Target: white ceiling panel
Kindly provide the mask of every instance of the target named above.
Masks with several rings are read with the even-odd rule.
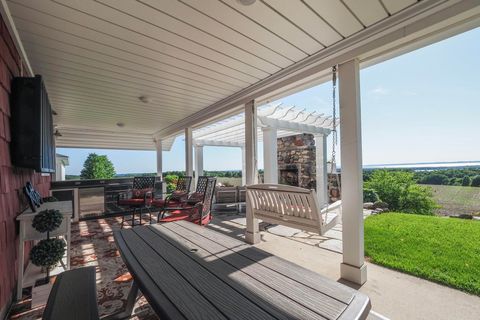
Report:
[[[356,0],[343,0],[343,1],[355,15],[365,26],[369,26],[384,19],[388,17],[388,14],[382,5],[379,0],[364,0],[360,1]]]
[[[291,21],[295,21],[298,27],[302,29],[306,33],[315,39],[324,46],[330,45],[342,39],[342,36],[336,31],[312,10],[299,0],[284,1],[282,0],[266,0],[265,3]]]
[[[62,134],[57,140],[63,146],[153,149],[153,136],[159,131],[200,113],[207,108],[235,97],[243,90],[251,90],[270,77],[276,78],[281,72],[287,73],[297,62],[310,63],[311,55],[318,55],[324,50],[343,41],[415,3],[411,0],[257,0],[250,6],[234,0],[6,0],[22,44],[34,72],[43,75],[56,116],[53,121]]]
[[[397,13],[397,12],[402,10],[411,5],[415,4],[418,0],[381,0],[385,6],[388,12],[391,14]]]
[[[316,13],[345,38],[363,29],[363,26],[341,1],[321,0],[304,0]],[[280,1],[282,0],[275,0]]]
[[[223,1],[224,3],[263,27],[282,38],[307,54],[310,55],[324,48],[324,46],[318,41],[302,30],[295,24],[291,23],[280,14],[268,6],[262,1],[257,1],[249,6],[245,6],[236,1]]]

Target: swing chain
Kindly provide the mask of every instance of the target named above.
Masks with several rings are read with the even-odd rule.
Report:
[[[333,118],[332,123],[332,149],[331,168],[331,172],[329,173],[334,174],[333,169],[336,162],[336,156],[337,134],[337,126],[336,105],[336,98],[337,76],[337,66],[333,66],[332,69],[332,100],[333,110],[332,114]]]

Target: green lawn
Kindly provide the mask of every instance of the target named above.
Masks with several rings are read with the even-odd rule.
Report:
[[[480,221],[447,218],[397,213],[386,213],[368,217],[365,221],[365,253],[371,262],[460,289],[480,296]]]

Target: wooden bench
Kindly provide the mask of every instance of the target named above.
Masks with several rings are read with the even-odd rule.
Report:
[[[97,300],[95,267],[85,267],[64,272],[58,275],[50,293],[43,315],[42,319],[47,320],[63,320],[67,319],[74,320],[88,320],[99,319],[99,314]]]
[[[319,206],[315,191],[297,187],[275,184],[258,184],[247,187],[247,233],[258,233],[258,228],[253,221],[258,218],[267,223],[283,225],[290,227],[323,235],[327,231],[338,223],[338,218],[341,214],[341,201],[338,201],[324,208]],[[248,230],[249,226],[254,230]]]

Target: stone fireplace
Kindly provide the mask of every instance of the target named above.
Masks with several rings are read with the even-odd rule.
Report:
[[[308,189],[316,189],[316,158],[315,154],[316,150],[314,135],[310,134],[300,134],[298,135],[290,136],[277,139],[277,151],[278,173],[278,179],[280,184],[302,187]],[[341,199],[340,190],[341,179],[340,175],[332,174],[328,171],[328,191],[330,203]]]
[[[279,174],[278,175],[280,184],[290,185],[310,189],[316,189],[315,145],[314,136],[311,134],[300,134],[298,135],[290,136],[277,139],[277,157]]]

